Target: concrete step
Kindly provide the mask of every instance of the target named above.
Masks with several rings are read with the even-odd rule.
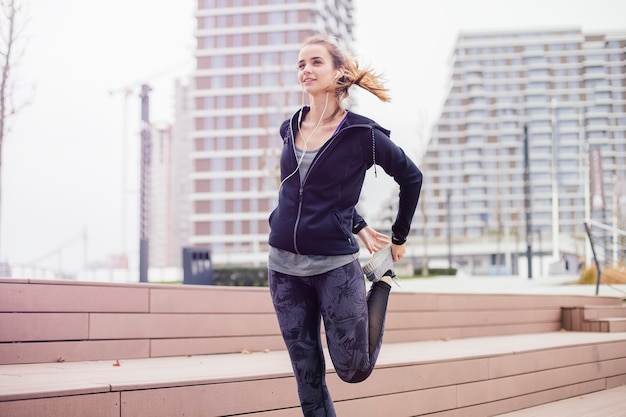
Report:
[[[617,306],[595,305],[590,306],[584,306],[584,319],[592,319],[611,318],[622,317],[626,318],[626,306]]]
[[[593,306],[585,306],[583,312],[584,319],[583,326],[583,331],[619,332],[626,332],[626,307],[622,306],[615,306],[595,305]]]
[[[604,390],[546,404],[500,415],[499,417],[552,417],[556,416],[579,417],[621,417],[626,416],[626,385],[620,387]]]
[[[564,329],[570,331],[599,332],[626,332],[626,306],[621,305],[590,305],[570,307],[562,307],[562,321]]]
[[[328,357],[328,383],[339,415],[373,416],[488,417],[620,386],[626,384],[626,333],[589,333],[559,332],[401,343],[386,343],[383,347],[376,369],[369,379],[359,384],[345,384],[335,375]],[[249,354],[230,354],[100,361],[3,365],[0,369],[0,414],[4,417],[21,417],[29,415],[44,415],[48,417],[120,417],[236,416],[275,417],[301,416],[290,362],[285,351],[257,352]]]
[[[583,331],[608,332],[626,332],[626,318],[619,317],[615,318],[607,318],[587,320],[583,323]]]

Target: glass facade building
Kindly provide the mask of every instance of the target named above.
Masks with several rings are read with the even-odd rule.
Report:
[[[522,241],[527,233],[527,212],[531,218],[533,239],[544,235],[544,245],[550,246],[556,256],[559,241],[566,238],[583,240],[585,218],[624,225],[624,209],[619,202],[626,176],[626,33],[584,33],[578,29],[515,32],[476,32],[460,34],[454,51],[450,90],[422,163],[426,180],[422,197],[423,211],[429,219],[416,229],[430,239],[446,239],[448,234],[460,241],[479,240],[488,235],[507,235]],[[590,156],[593,152],[600,155],[602,171],[595,178],[603,188],[603,204],[592,205],[600,192],[590,185]],[[525,138],[528,144],[528,181],[525,181]]]

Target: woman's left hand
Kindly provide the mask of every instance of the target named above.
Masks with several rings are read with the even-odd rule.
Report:
[[[359,231],[357,235],[368,250],[370,254],[376,252],[386,245],[391,242],[390,238],[386,235],[377,231],[369,226],[367,226]]]
[[[404,257],[404,256],[406,252],[406,245],[400,245],[392,244],[391,247],[392,256],[393,262],[397,262]]]

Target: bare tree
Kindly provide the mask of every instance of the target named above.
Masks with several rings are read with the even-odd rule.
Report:
[[[17,59],[20,55],[17,48],[21,33],[21,31],[24,27],[25,21],[20,20],[23,10],[21,5],[17,5],[15,0],[0,0],[0,116],[0,220],[1,222],[2,192],[2,164],[4,140],[9,130],[8,120],[17,113],[20,107],[15,104],[14,90],[14,74]]]

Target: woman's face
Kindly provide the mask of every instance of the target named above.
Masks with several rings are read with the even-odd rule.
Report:
[[[298,58],[298,78],[303,91],[311,95],[322,93],[326,93],[328,88],[333,82],[338,71],[333,64],[332,58],[327,50],[323,45],[315,44],[311,44],[303,47],[300,51]]]

